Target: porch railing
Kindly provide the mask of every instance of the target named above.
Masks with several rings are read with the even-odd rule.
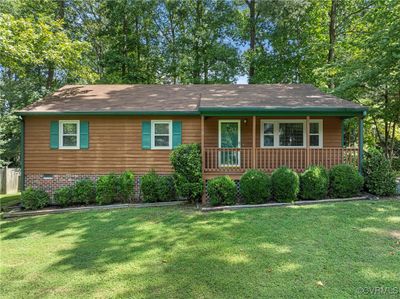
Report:
[[[335,165],[340,164],[350,164],[358,167],[358,148],[311,148],[310,151],[310,165],[321,165],[327,167],[325,168],[330,168]]]
[[[218,148],[215,147],[211,148],[205,148],[204,159],[204,170],[207,172],[242,172],[247,169],[252,168],[252,148]]]
[[[330,168],[335,165],[343,163],[350,164],[358,166],[358,148],[310,148],[308,156],[306,148],[294,148],[289,149],[281,148],[256,148],[255,153],[255,167],[253,165],[253,149],[248,147],[246,148],[213,148],[204,148],[204,163],[203,167],[205,172],[243,172],[247,169],[251,168],[255,168],[263,170],[267,172],[271,172],[275,169],[281,166],[286,166],[291,168],[298,172],[302,172],[310,165],[321,165]]]
[[[306,167],[307,162],[306,149],[300,148],[291,149],[277,148],[272,148],[268,149],[264,148],[256,148],[256,162],[257,168],[261,169],[267,172],[271,172],[277,168],[281,166],[285,166],[289,167],[298,172],[303,171]]]

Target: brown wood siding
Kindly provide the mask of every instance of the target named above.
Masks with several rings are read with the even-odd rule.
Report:
[[[35,117],[26,117],[25,148],[25,174],[41,174],[45,173],[54,174],[103,174],[111,172],[121,172],[125,170],[131,170],[138,174],[142,174],[152,169],[160,173],[168,173],[172,171],[169,161],[170,150],[141,150],[141,121],[146,120],[182,120],[182,143],[201,143],[201,118],[197,116],[190,116],[158,117],[154,116],[138,117],[121,116],[107,117],[94,116],[82,117],[62,117],[62,118],[34,116]],[[50,120],[73,119],[89,121],[89,150],[50,150]],[[241,147],[252,147],[252,117],[205,117],[205,147],[218,147],[218,119],[241,119]],[[312,117],[312,119],[323,119],[324,137],[324,147],[341,147],[341,119],[337,117]],[[257,117],[256,134],[256,146],[260,147],[260,120],[268,117]],[[269,119],[305,119],[300,117],[272,117]]]
[[[125,170],[131,170],[137,174],[142,174],[153,169],[160,173],[168,173],[172,171],[169,161],[170,150],[142,150],[141,146],[142,136],[141,121],[146,120],[158,120],[165,119],[182,121],[182,143],[200,143],[200,117],[177,116],[171,117],[128,117],[99,117],[95,116],[87,117],[65,117],[59,118],[34,116],[36,117],[26,117],[25,146],[25,174],[45,173],[54,174],[103,174],[111,172],[121,172]],[[50,149],[50,121],[61,119],[89,120],[89,150],[72,150]]]

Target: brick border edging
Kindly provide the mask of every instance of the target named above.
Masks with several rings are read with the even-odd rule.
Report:
[[[59,214],[69,212],[89,211],[94,210],[106,210],[128,208],[141,208],[158,207],[175,206],[182,205],[187,203],[187,201],[171,201],[169,202],[145,203],[141,203],[133,204],[129,203],[121,204],[116,204],[100,206],[88,206],[65,208],[47,209],[32,211],[13,211],[3,214],[2,217],[6,219],[23,217],[44,215],[53,214]]]
[[[277,207],[286,206],[295,206],[308,205],[326,203],[346,202],[348,201],[371,200],[377,200],[370,196],[359,196],[361,197],[342,198],[328,199],[316,200],[298,201],[287,203],[270,203],[260,204],[238,205],[227,206],[209,207],[204,207],[199,210],[205,212],[219,211],[228,210],[236,210],[240,209],[259,208]]]

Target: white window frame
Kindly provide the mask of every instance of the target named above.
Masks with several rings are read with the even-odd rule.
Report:
[[[307,128],[306,124],[306,120],[300,119],[262,119],[260,122],[260,147],[263,148],[302,148],[306,148],[307,140],[307,136],[306,132]],[[303,146],[279,146],[279,123],[303,123],[303,139],[304,143]],[[264,146],[264,123],[270,123],[274,125],[274,146]],[[319,123],[319,146],[309,146],[315,148],[323,148],[323,119],[311,119],[310,123]],[[317,135],[316,133],[312,135]]]
[[[59,123],[59,148],[62,149],[80,149],[80,121],[78,120],[60,120]],[[77,145],[75,146],[64,146],[63,143],[63,136],[74,136],[76,135],[77,137]],[[63,129],[63,125],[65,124],[76,124],[77,126],[77,133],[75,134],[64,134]]]
[[[152,120],[151,123],[151,149],[165,149],[169,150],[172,149],[172,141],[173,143],[172,136],[172,120]],[[155,130],[155,125],[158,124],[168,124],[169,128],[169,132],[168,135],[166,134],[156,134],[162,136],[168,136],[169,138],[169,145],[167,146],[156,146],[155,143],[155,135],[156,137]]]
[[[319,145],[317,146],[312,146],[310,141],[310,147],[313,148],[323,148],[323,120],[321,119],[316,119],[318,120],[312,119],[310,119],[310,124],[313,123],[317,123],[319,124],[319,128],[318,132],[319,132],[318,134],[312,133],[310,131],[309,136],[314,135],[318,135],[319,137]]]

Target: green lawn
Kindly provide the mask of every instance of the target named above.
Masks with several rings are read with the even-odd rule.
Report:
[[[17,205],[20,201],[20,193],[15,193],[17,194],[0,194],[0,210],[2,210],[11,206]]]
[[[43,216],[2,222],[0,250],[1,255],[0,290],[3,298],[55,297],[74,298],[98,297],[165,298],[304,297],[325,297],[334,298],[367,297],[359,292],[359,288],[387,287],[400,289],[400,200],[352,202],[309,206],[219,212],[204,214],[190,208],[156,208],[85,212]]]

